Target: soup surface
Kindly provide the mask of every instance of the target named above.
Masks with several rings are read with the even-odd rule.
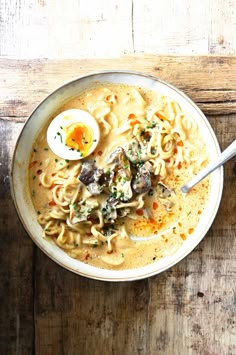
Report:
[[[128,269],[146,265],[175,252],[187,238],[191,238],[200,218],[208,197],[209,180],[205,179],[187,194],[181,192],[180,187],[202,168],[207,162],[207,153],[196,123],[175,101],[144,88],[113,84],[100,84],[72,99],[61,107],[52,117],[37,138],[34,145],[29,166],[29,182],[34,206],[38,216],[38,220],[42,227],[42,237],[51,239],[72,257],[98,267],[112,269]],[[97,120],[100,130],[100,138],[96,150],[88,157],[75,161],[61,159],[50,150],[46,140],[48,126],[53,118],[61,112],[77,108],[88,112]]]

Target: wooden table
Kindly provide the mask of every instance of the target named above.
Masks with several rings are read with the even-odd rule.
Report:
[[[0,354],[85,355],[103,354],[142,355],[235,355],[236,349],[236,160],[232,160],[225,165],[225,183],[222,201],[215,221],[204,239],[192,253],[178,264],[160,275],[145,280],[127,283],[108,283],[86,279],[73,274],[54,263],[37,248],[23,229],[16,214],[10,194],[9,179],[9,170],[12,154],[17,137],[26,119],[35,106],[51,91],[72,78],[99,69],[134,69],[155,75],[175,85],[186,92],[203,110],[213,127],[222,149],[229,145],[236,136],[236,57],[236,25],[235,16],[236,0],[206,0],[202,2],[190,0],[177,1],[156,0],[71,0],[67,1],[47,0],[1,0],[0,7],[0,202]]]
[[[191,254],[176,266],[158,276],[135,282],[114,284],[86,279],[65,270],[53,262],[34,245],[21,226],[14,209],[9,190],[9,166],[16,138],[28,114],[45,95],[65,81],[81,74],[90,72],[99,68],[135,69],[156,75],[171,82],[189,94],[207,114],[223,150],[236,136],[236,59],[229,57],[179,57],[149,56],[124,57],[114,60],[70,60],[60,61],[38,60],[0,60],[0,76],[1,184],[0,188],[1,234],[1,253],[0,276],[1,289],[0,310],[0,354],[7,354],[100,354],[236,354],[236,291],[235,287],[236,279],[236,163],[233,159],[225,165],[225,184],[223,196],[218,214],[207,236]]]

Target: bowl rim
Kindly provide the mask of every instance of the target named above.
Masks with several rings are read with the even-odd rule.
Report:
[[[192,252],[200,243],[206,235],[215,219],[217,213],[222,199],[224,180],[224,170],[222,165],[220,168],[220,173],[218,191],[218,197],[217,202],[214,206],[214,210],[200,238],[196,239],[189,248],[176,259],[164,266],[152,271],[150,271],[146,274],[143,273],[140,275],[125,277],[118,277],[118,275],[113,277],[106,277],[90,275],[79,270],[72,268],[58,259],[56,256],[52,255],[40,245],[27,226],[21,213],[16,197],[15,189],[13,181],[14,171],[16,161],[15,160],[18,146],[26,126],[28,125],[35,113],[49,98],[68,86],[80,80],[105,74],[126,74],[141,76],[158,82],[174,91],[181,96],[195,109],[205,122],[206,125],[211,134],[214,141],[217,154],[219,155],[221,151],[219,143],[215,133],[210,123],[203,112],[193,100],[180,89],[174,86],[174,85],[151,74],[133,70],[120,70],[113,69],[107,70],[95,71],[72,79],[65,82],[47,95],[44,99],[40,101],[29,115],[22,127],[15,144],[14,150],[12,156],[10,168],[10,191],[18,217],[21,223],[28,235],[36,246],[53,261],[62,267],[78,275],[91,279],[110,282],[115,282],[134,281],[148,278],[159,274],[169,269],[177,264]],[[126,270],[111,270],[118,273]],[[134,268],[137,270],[142,269],[141,268]]]

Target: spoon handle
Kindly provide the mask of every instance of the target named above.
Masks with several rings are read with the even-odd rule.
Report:
[[[219,156],[215,161],[209,164],[192,179],[187,183],[181,187],[181,192],[186,193],[194,186],[208,175],[213,171],[222,165],[227,161],[236,155],[236,140],[234,140]]]

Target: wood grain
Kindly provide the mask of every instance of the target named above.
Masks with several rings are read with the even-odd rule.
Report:
[[[46,60],[21,61],[0,59],[0,154],[1,158],[0,175],[0,231],[1,235],[0,252],[0,280],[2,288],[0,294],[0,353],[4,354],[75,355],[117,354],[128,355],[132,354],[163,355],[234,355],[236,351],[236,260],[236,160],[231,160],[225,166],[225,181],[222,201],[215,221],[204,239],[196,249],[180,263],[160,275],[141,281],[115,284],[90,280],[71,273],[54,263],[37,248],[22,229],[13,206],[9,191],[9,167],[15,142],[25,119],[42,98],[65,81],[100,68],[116,67],[122,69],[126,67],[158,75],[163,79],[170,81],[192,95],[197,102],[207,105],[207,112],[214,112],[218,115],[207,115],[219,141],[222,149],[229,145],[236,136],[236,120],[235,107],[231,105],[235,98],[235,58],[225,57],[171,57],[137,56],[104,61],[82,60],[50,61]],[[219,111],[213,110],[213,105],[221,105]]]
[[[9,167],[13,149],[19,131],[22,127],[21,123],[6,122],[0,119],[0,217],[0,237],[1,241],[0,246],[0,335],[0,354],[29,354],[32,352],[34,333],[34,311],[33,304],[34,288],[33,284],[34,276],[34,260],[33,255],[35,247],[21,225],[18,219],[10,196],[9,181]]]
[[[236,112],[236,57],[208,56],[202,56],[198,57],[139,55],[141,56],[126,56],[115,59],[98,59],[53,61],[45,60],[26,60],[0,59],[0,69],[1,73],[0,90],[0,117],[21,117],[22,121],[35,108],[37,104],[53,90],[68,81],[82,75],[101,70],[134,70],[153,75],[161,79],[169,82],[182,90],[192,98],[206,114],[228,114]]]
[[[236,12],[236,0],[205,0],[200,5],[198,0],[181,0],[181,7],[178,1],[168,0],[115,0],[111,1],[103,0],[70,0],[69,5],[67,1],[47,0],[1,0],[0,7],[0,55],[21,58],[59,58],[63,59],[72,58],[114,57],[128,53],[146,53],[187,55],[198,54],[236,54]]]

